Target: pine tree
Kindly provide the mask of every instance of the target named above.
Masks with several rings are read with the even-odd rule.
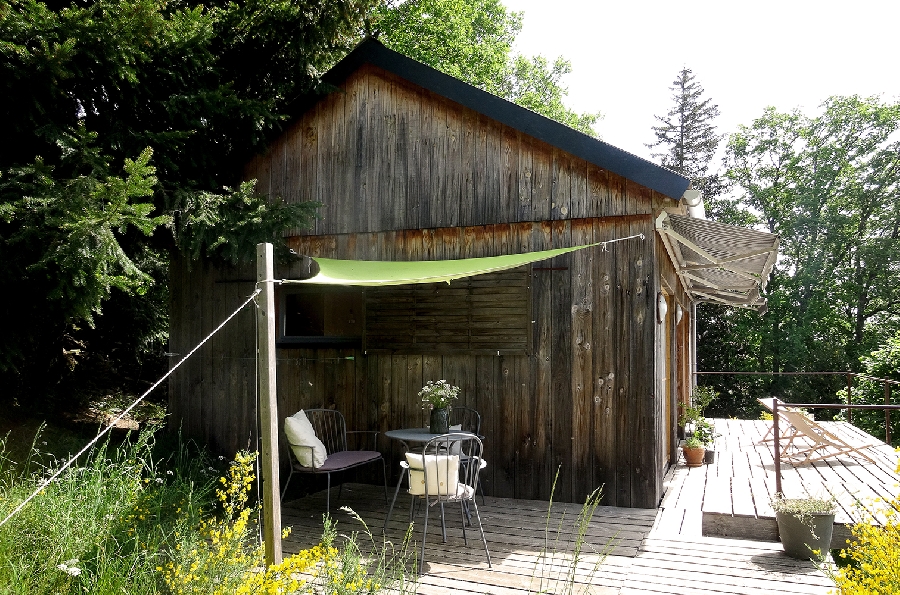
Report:
[[[665,116],[654,116],[661,124],[652,128],[658,140],[645,146],[649,148],[661,147],[660,152],[652,154],[662,165],[687,177],[691,180],[693,187],[700,189],[705,196],[712,197],[720,193],[720,183],[717,176],[708,174],[708,169],[721,137],[716,132],[712,122],[719,114],[718,106],[709,98],[703,98],[705,91],[690,70],[685,67],[680,71],[671,88],[674,105]]]

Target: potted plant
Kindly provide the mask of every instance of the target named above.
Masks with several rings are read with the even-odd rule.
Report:
[[[692,467],[698,467],[702,465],[704,461],[705,447],[701,440],[694,436],[690,436],[685,441],[682,449],[687,466]]]
[[[775,513],[779,534],[785,553],[792,558],[803,559],[819,558],[827,554],[830,548],[836,509],[836,502],[831,497],[821,498],[806,497],[802,498],[784,498],[782,494],[777,494],[769,501]]]
[[[436,434],[445,434],[449,432],[449,415],[451,402],[457,398],[460,388],[449,384],[445,379],[437,381],[428,381],[418,394],[422,401],[423,407],[430,409],[430,432]]]
[[[692,394],[691,404],[683,405],[679,421],[684,430],[686,438],[696,438],[704,447],[704,462],[712,464],[715,460],[715,452],[712,446],[717,435],[713,424],[704,417],[704,410],[718,394],[712,387],[704,386],[696,386]]]

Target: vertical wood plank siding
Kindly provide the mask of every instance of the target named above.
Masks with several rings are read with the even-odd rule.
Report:
[[[315,199],[324,204],[313,229],[295,230],[291,234],[311,233],[319,235],[462,226],[645,213],[651,213],[651,191],[492,120],[368,64],[348,78],[342,89],[323,98],[316,106],[302,115],[263,153],[251,161],[245,169],[245,179],[258,179],[258,190],[290,201]]]
[[[427,251],[442,258],[487,255],[501,246],[517,251],[645,233],[646,238],[597,247],[536,264],[532,273],[533,354],[525,355],[366,354],[360,349],[280,349],[278,353],[279,412],[282,418],[306,407],[334,407],[340,409],[354,428],[384,430],[425,423],[416,393],[426,379],[445,379],[464,388],[461,402],[481,411],[489,465],[485,484],[490,493],[507,497],[549,498],[557,470],[556,500],[580,501],[594,488],[604,485],[604,503],[620,506],[655,507],[660,494],[663,459],[654,426],[667,409],[653,388],[654,300],[646,264],[655,260],[651,217],[634,216],[463,228],[454,235],[408,230],[400,243],[394,233],[372,234],[367,242],[354,241],[355,253],[341,253],[337,248],[351,243],[312,236],[290,238],[290,244],[297,252],[328,257],[390,257],[402,260],[418,258]],[[202,439],[223,455],[252,445],[256,427],[253,316],[248,308],[221,337],[201,349],[199,362],[174,375],[170,385],[175,417],[186,435]],[[179,292],[192,288],[183,303],[191,306],[172,310],[174,335],[179,337],[179,349],[187,349],[252,291],[253,283],[242,282],[252,271],[220,271],[172,262],[173,277],[181,278]],[[379,446],[391,460],[400,460],[398,446],[383,438]],[[434,241],[445,235],[472,237],[468,242]],[[290,270],[280,269],[277,274],[290,277]]]
[[[289,201],[317,200],[324,205],[313,229],[293,231],[288,243],[300,254],[338,258],[408,260],[475,257],[567,246],[643,233],[646,237],[589,249],[534,265],[530,278],[531,354],[364,353],[361,349],[280,349],[277,358],[279,414],[282,418],[306,407],[334,407],[342,411],[353,429],[384,430],[425,424],[417,392],[427,379],[445,379],[462,387],[461,402],[482,412],[487,466],[486,491],[497,496],[549,499],[557,472],[555,499],[580,502],[593,489],[603,485],[603,504],[649,508],[658,505],[669,448],[666,394],[657,381],[661,353],[654,307],[665,258],[659,254],[653,224],[653,211],[668,199],[369,65],[348,78],[342,89],[323,98],[245,169],[246,179],[258,179],[258,189]],[[174,425],[226,455],[253,444],[256,428],[253,314],[249,309],[169,383]],[[185,352],[253,289],[253,272],[172,262],[172,351]],[[400,454],[398,445],[382,437],[378,444],[396,476]],[[277,274],[290,277],[290,269],[282,267]],[[287,446],[282,438],[282,459],[286,461]]]

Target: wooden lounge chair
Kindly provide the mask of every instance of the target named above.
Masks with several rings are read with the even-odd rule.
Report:
[[[783,409],[779,408],[779,416],[793,428],[793,434],[788,438],[788,442],[780,453],[782,459],[802,464],[846,454],[854,456],[859,456],[874,464],[876,462],[863,451],[875,445],[871,444],[858,446],[853,446],[838,436],[830,432],[797,410],[788,408]],[[797,441],[801,438],[805,440],[810,444],[802,444]]]
[[[781,436],[782,440],[792,438],[796,431],[789,423],[781,424]],[[775,412],[773,404],[774,398],[760,398],[756,399],[771,413]],[[772,424],[764,436],[760,441],[760,443],[769,442],[774,440],[773,434],[774,426]],[[789,407],[782,402],[779,404],[779,412]],[[798,408],[794,410],[800,411]]]

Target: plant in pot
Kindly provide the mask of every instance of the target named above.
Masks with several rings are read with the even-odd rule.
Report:
[[[698,467],[704,464],[705,447],[701,440],[694,436],[690,436],[685,441],[682,450],[687,466],[692,467]]]
[[[715,439],[720,434],[716,434],[713,424],[704,417],[704,410],[718,394],[713,388],[705,386],[696,386],[692,394],[691,404],[682,406],[679,423],[684,429],[686,438],[694,437],[698,439],[705,448],[704,453],[704,462],[712,464],[715,460],[715,452],[712,447]]]
[[[426,385],[419,391],[418,395],[422,400],[423,408],[430,409],[430,432],[436,434],[445,434],[449,432],[449,415],[451,402],[457,398],[460,390],[458,386],[451,385],[445,380],[427,381]]]
[[[787,555],[797,559],[820,559],[829,552],[836,510],[836,503],[831,497],[819,498],[786,498],[781,494],[777,494],[769,502],[775,513],[781,542]]]

